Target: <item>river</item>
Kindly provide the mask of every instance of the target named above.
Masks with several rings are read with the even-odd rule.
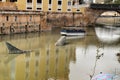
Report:
[[[120,28],[118,27],[108,26],[104,26],[102,27],[95,27],[87,28],[87,35],[86,35],[81,38],[71,39],[67,39],[67,44],[63,46],[55,46],[56,41],[61,37],[61,36],[58,28],[55,33],[55,31],[35,33],[22,34],[8,35],[4,35],[0,36],[0,80],[89,80],[101,72],[103,73],[118,74],[120,73],[120,56],[116,56],[117,53],[120,53]],[[29,53],[19,54],[9,54],[8,50],[6,46],[5,42],[8,42],[20,49],[23,50],[33,50]]]

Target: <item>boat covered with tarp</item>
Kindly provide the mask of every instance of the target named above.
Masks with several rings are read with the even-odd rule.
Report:
[[[85,35],[85,30],[81,28],[77,27],[65,27],[63,28],[62,28],[60,32],[62,34],[60,35],[71,36],[81,36]]]

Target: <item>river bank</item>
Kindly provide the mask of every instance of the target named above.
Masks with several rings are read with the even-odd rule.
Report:
[[[45,12],[35,11],[19,10],[0,10],[0,18],[1,16],[0,23],[0,35],[7,34],[25,33],[34,32],[49,31],[47,30],[51,31],[51,29],[55,27],[59,27],[72,26],[84,27],[89,26],[89,25],[94,26],[95,23],[91,24],[89,16],[86,15],[80,12]],[[119,26],[120,22],[120,19],[118,18],[112,17],[108,18],[98,17],[96,21],[96,23],[105,24],[118,24]]]

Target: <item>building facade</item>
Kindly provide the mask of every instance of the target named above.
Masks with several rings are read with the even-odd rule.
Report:
[[[81,12],[82,10],[81,6],[83,2],[83,0],[0,0],[2,2],[15,2],[18,8],[18,10],[31,10],[44,11],[47,12],[45,11],[56,12]]]
[[[0,0],[0,18],[1,16],[0,23],[0,34],[8,34],[21,33],[34,32],[38,31],[51,30],[53,26],[54,27],[72,26],[83,26],[87,24],[83,22],[87,19],[83,17],[84,15],[85,9],[84,5],[83,5],[81,0],[47,0]]]

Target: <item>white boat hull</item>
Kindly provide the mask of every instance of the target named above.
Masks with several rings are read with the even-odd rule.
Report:
[[[61,32],[61,35],[70,36],[82,36],[86,34],[84,33],[73,33]]]

